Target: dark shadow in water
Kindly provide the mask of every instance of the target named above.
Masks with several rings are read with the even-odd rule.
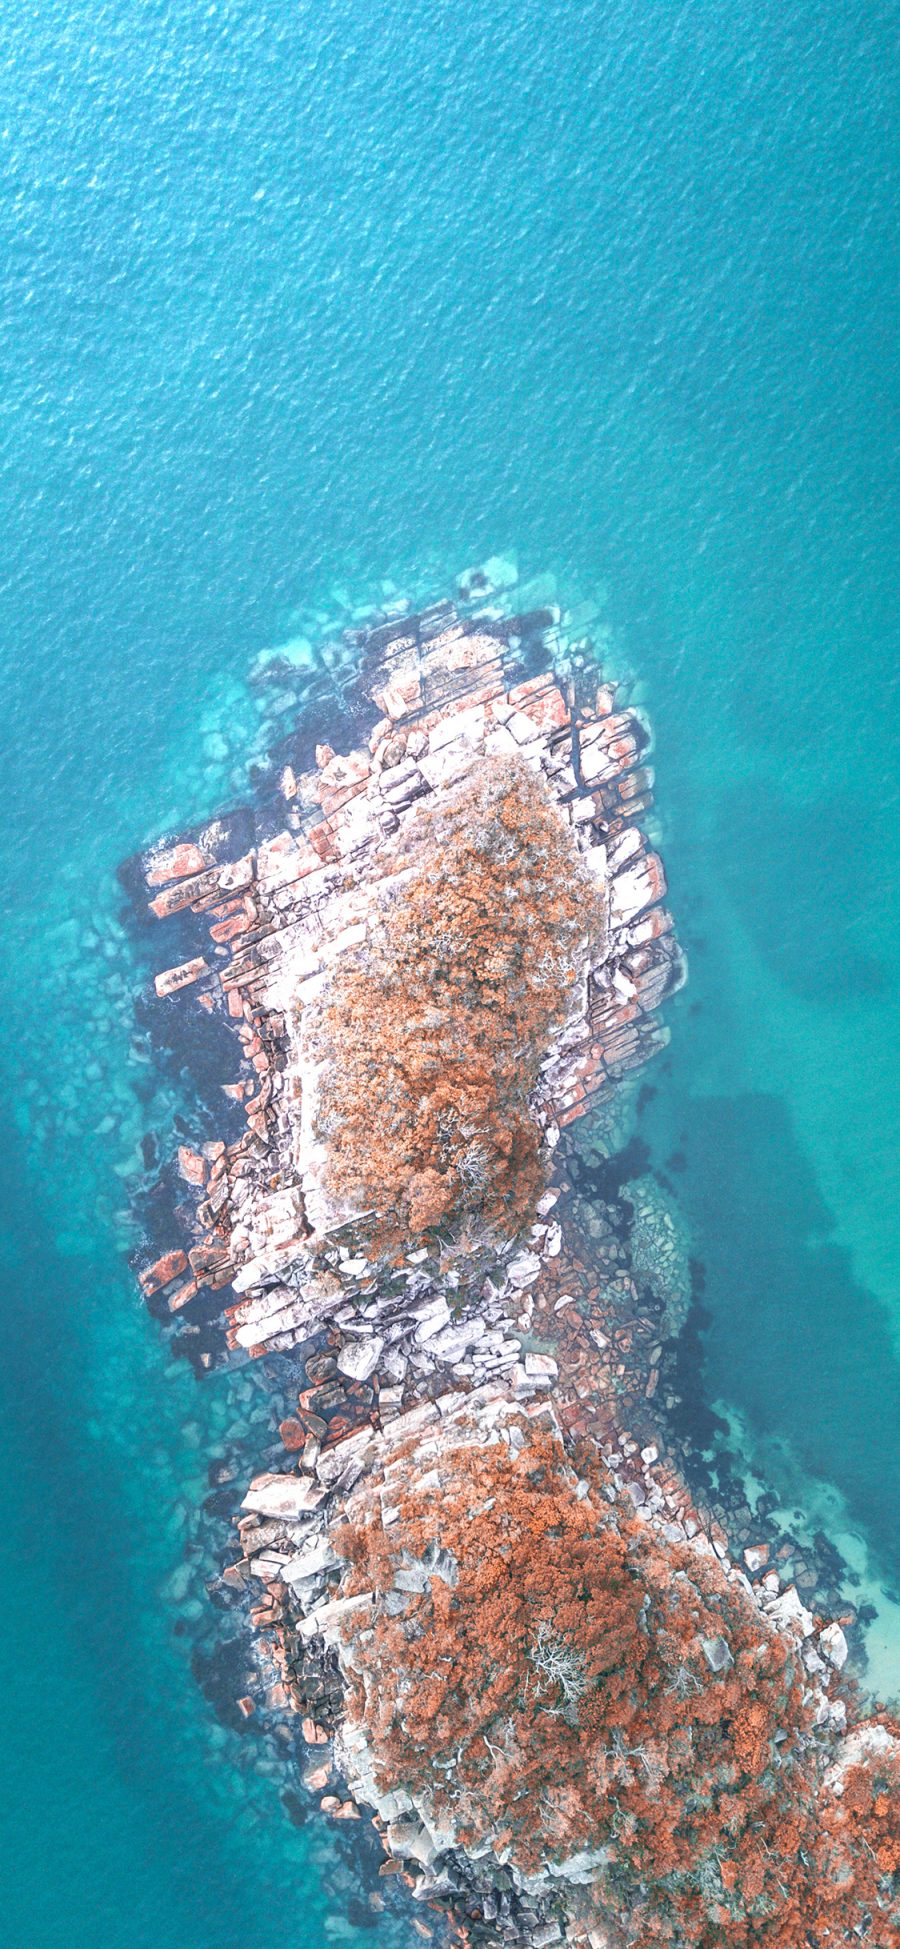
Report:
[[[856,802],[827,796],[809,805],[774,796],[772,787],[745,781],[730,791],[722,802],[717,840],[717,855],[724,880],[762,959],[787,986],[804,999],[826,1005],[840,1004],[851,998],[881,994],[888,985],[886,970],[865,948],[866,938],[875,935],[874,919],[881,895],[877,854]],[[871,914],[872,928],[862,925]]]
[[[84,1314],[91,1304],[136,1304],[123,1270],[111,1258],[60,1260],[15,1140],[7,1131],[0,1196],[0,1236],[9,1241],[4,1270],[18,1304],[6,1306],[0,1344],[0,1421],[7,1450],[4,1459],[27,1545],[13,1573],[24,1603],[32,1590],[48,1593],[33,1642],[33,1661],[14,1669],[16,1685],[56,1701],[56,1718],[37,1725],[27,1757],[27,1778],[43,1785],[33,1816],[42,1828],[43,1859],[53,1862],[31,1943],[95,1941],[99,1944],[171,1945],[202,1941],[206,1949],[269,1941],[280,1909],[271,1885],[245,1890],[228,1852],[229,1838],[220,1808],[193,1798],[147,1684],[148,1639],[132,1606],[158,1602],[153,1569],[140,1563],[141,1533],[125,1518],[118,1488],[122,1459],[86,1436],[82,1374],[91,1343]],[[72,1935],[68,1901],[82,1902],[95,1897],[95,1934]],[[190,1708],[190,1676],[174,1664],[156,1681],[177,1691],[173,1712]],[[3,1844],[21,1847],[21,1810],[9,1794],[0,1823]],[[97,1751],[71,1666],[77,1650],[78,1675],[112,1749],[100,1738]],[[57,1935],[44,1934],[44,1902],[59,1905]],[[63,1799],[55,1783],[78,1778],[83,1796]],[[172,1488],[160,1474],[160,1504],[165,1511]],[[97,1824],[109,1809],[111,1831],[98,1839]],[[60,1601],[64,1609],[64,1630],[56,1632]],[[255,1903],[261,1918],[257,1934],[252,1923]]]
[[[830,1239],[835,1224],[819,1193],[812,1170],[797,1143],[783,1099],[772,1095],[746,1095],[736,1098],[699,1098],[687,1106],[687,1171],[681,1182],[706,1270],[705,1301],[711,1320],[706,1346],[707,1398],[724,1397],[746,1413],[759,1431],[787,1437],[805,1467],[838,1486],[892,1574],[900,1574],[897,1522],[897,1457],[900,1446],[900,1371],[881,1303],[854,1278],[848,1254]]]

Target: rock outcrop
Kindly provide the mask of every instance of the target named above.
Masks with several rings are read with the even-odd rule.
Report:
[[[663,1199],[649,1182],[624,1182],[629,1238],[584,1239],[584,1189],[574,1195],[568,1129],[666,1042],[657,1010],[684,978],[659,860],[644,835],[651,788],[647,727],[593,671],[556,670],[557,616],[503,613],[501,564],[488,564],[460,584],[460,601],[359,632],[355,743],[317,747],[315,768],[282,767],[265,822],[237,814],[142,860],[148,914],[171,931],[179,954],[155,980],[155,1007],[232,1027],[243,1064],[225,1087],[243,1126],[176,1156],[178,1230],[138,1267],[148,1302],[169,1315],[202,1369],[220,1356],[298,1358],[305,1381],[280,1429],[288,1463],[253,1477],[244,1496],[231,1588],[263,1591],[253,1613],[277,1708],[299,1714],[314,1759],[306,1780],[338,1819],[373,1809],[387,1861],[422,1900],[443,1905],[470,1940],[542,1945],[564,1939],[606,1949],[663,1940],[705,1949],[723,1940],[807,1949],[861,1936],[886,1944],[895,1912],[897,1736],[887,1720],[857,1723],[841,1676],[846,1640],[759,1560],[735,1561],[723,1530],[703,1520],[665,1456],[655,1405],[663,1340],[677,1333],[686,1309],[687,1254]]]
[[[286,825],[237,860],[211,861],[210,848],[188,842],[146,859],[150,913],[162,921],[189,913],[207,917],[213,956],[196,954],[156,976],[156,995],[165,1000],[190,987],[200,1006],[226,1006],[257,1082],[239,1084],[247,1134],[213,1159],[189,1250],[190,1278],[169,1292],[169,1306],[180,1313],[201,1285],[236,1293],[228,1314],[231,1344],[256,1352],[294,1345],[347,1304],[373,1295],[383,1247],[345,1192],[365,1192],[383,1234],[391,1208],[395,1241],[416,1248],[442,1224],[491,1220],[495,1241],[517,1234],[540,1189],[558,1135],[665,1040],[655,1010],[684,975],[669,916],[661,907],[664,871],[636,824],[652,781],[638,758],[647,736],[636,717],[616,711],[609,686],[578,706],[549,669],[516,685],[505,675],[506,642],[522,625],[462,621],[447,609],[409,621],[375,649],[381,660],[369,684],[380,715],[363,746],[340,756],[320,745],[316,772],[284,780]],[[405,1198],[383,1180],[389,1170],[406,1172]],[[424,1260],[415,1275],[417,1304],[430,1284]],[[463,1239],[458,1259],[472,1273],[472,1246]]]

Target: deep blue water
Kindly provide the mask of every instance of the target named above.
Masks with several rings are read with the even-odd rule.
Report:
[[[288,1929],[305,1941],[352,1940],[333,1845],[285,1821],[274,1782],[239,1769],[190,1673],[191,1633],[175,1638],[166,1591],[204,1484],[207,1434],[238,1411],[225,1392],[201,1402],[140,1311],[121,1252],[121,1184],[137,1126],[111,882],[115,862],[163,825],[184,823],[228,788],[202,738],[231,719],[250,658],[287,628],[296,603],[516,547],[525,572],[550,568],[587,590],[605,581],[618,654],[640,672],[657,729],[658,795],[673,898],[692,964],[648,1122],[658,1149],[684,1153],[678,1185],[707,1271],[709,1396],[739,1414],[748,1450],[872,1557],[864,1573],[897,1584],[897,985],[898,329],[896,8],[796,0],[717,4],[414,4],[36,0],[2,13],[2,740],[3,1441],[7,1507],[1,1607],[8,1744],[1,1775],[7,1929],[30,1949],[262,1949]],[[885,1609],[872,1652],[885,1673],[892,1620]]]

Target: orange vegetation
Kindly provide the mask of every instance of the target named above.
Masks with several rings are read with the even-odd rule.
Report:
[[[763,1943],[774,1949],[827,1949],[860,1928],[868,1944],[888,1944],[897,1856],[897,1759],[866,1760],[848,1775],[842,1796],[830,1790],[825,1770],[834,1748],[813,1731],[803,1668],[791,1644],[768,1628],[747,1592],[727,1578],[717,1560],[678,1542],[663,1543],[652,1529],[605,1503],[599,1473],[580,1500],[558,1438],[528,1429],[528,1444],[517,1457],[504,1444],[455,1450],[442,1488],[393,1490],[400,1518],[384,1531],[377,1500],[360,1497],[337,1541],[351,1567],[345,1588],[389,1592],[398,1569],[423,1561],[431,1576],[398,1617],[380,1606],[355,1635],[349,1716],[365,1722],[381,1784],[427,1794],[436,1819],[472,1846],[488,1839],[524,1873],[594,1850],[595,1880],[577,1896],[617,1944],[673,1943],[696,1949]]]
[[[316,1132],[327,1148],[324,1187],[349,1213],[378,1209],[369,1231],[376,1250],[445,1226],[472,1223],[507,1236],[520,1227],[540,1189],[540,1130],[528,1107],[551,1036],[566,1020],[585,943],[603,937],[600,892],[579,858],[571,832],[537,777],[515,759],[483,763],[476,783],[467,783],[413,821],[412,857],[390,860],[390,872],[405,871],[402,889],[389,895],[363,949],[346,953],[313,1019],[316,1049],[327,1051],[319,1083]]]

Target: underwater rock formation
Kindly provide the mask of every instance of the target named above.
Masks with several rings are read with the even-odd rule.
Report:
[[[544,1945],[563,1939],[608,1949],[659,1940],[707,1949],[724,1939],[805,1948],[852,1939],[887,1943],[895,1899],[897,1738],[887,1721],[854,1722],[841,1675],[846,1642],[760,1559],[741,1566],[668,1463],[655,1401],[663,1342],[683,1320],[687,1256],[651,1183],[626,1180],[627,1239],[606,1219],[602,1247],[586,1251],[572,1179],[569,1129],[666,1042],[656,1011],[684,978],[659,862],[643,830],[651,792],[647,726],[590,667],[564,662],[556,612],[507,613],[500,597],[508,581],[491,563],[461,581],[458,600],[360,630],[347,750],[319,743],[314,765],[283,764],[262,813],[243,809],[139,862],[148,914],[171,931],[179,956],[154,981],[167,1035],[179,1009],[234,1035],[244,1071],[226,1084],[235,1122],[202,1147],[179,1146],[168,1233],[138,1266],[147,1300],[171,1319],[200,1370],[226,1356],[297,1360],[304,1380],[280,1429],[287,1464],[254,1475],[244,1496],[231,1591],[263,1591],[253,1612],[274,1710],[298,1713],[315,1760],[306,1778],[335,1818],[373,1809],[387,1861],[423,1901],[442,1904],[471,1941]]]

